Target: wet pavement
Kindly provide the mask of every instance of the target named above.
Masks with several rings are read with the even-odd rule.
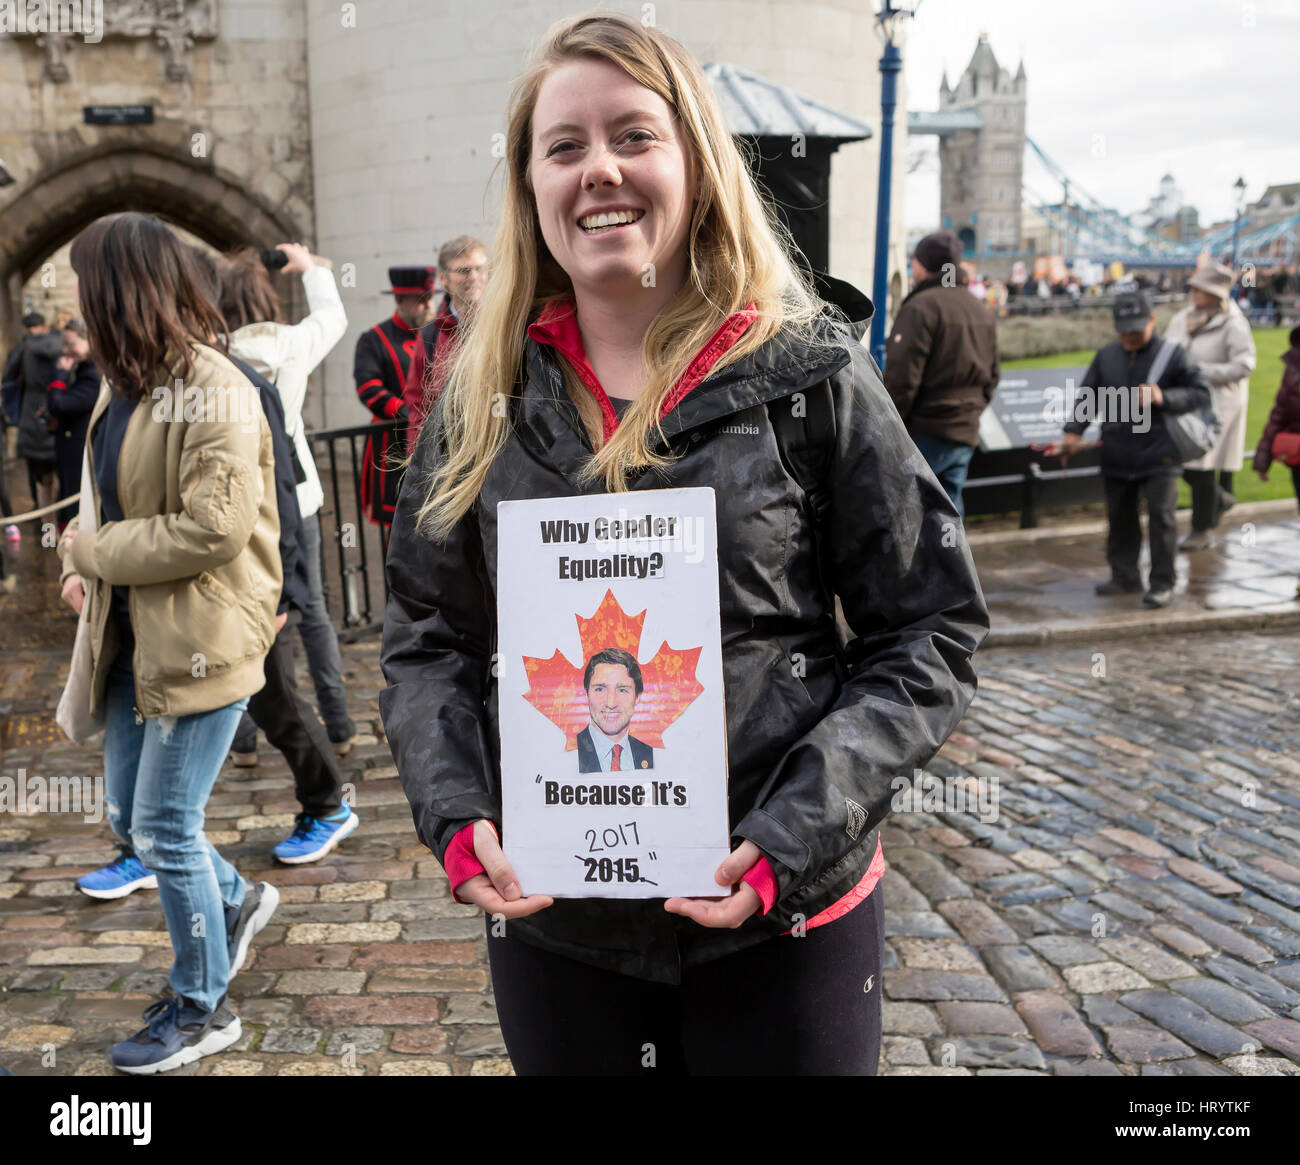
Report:
[[[1101,633],[1148,634],[1192,630],[1300,626],[1300,601],[1296,598],[1300,575],[1300,521],[1293,500],[1242,506],[1218,527],[1212,548],[1177,555],[1177,582],[1170,606],[1154,611],[1141,607],[1141,595],[1097,596],[1093,587],[1111,576],[1105,555],[1105,523],[1076,523],[1070,536],[1051,536],[1051,528],[972,536],[970,541],[993,624],[989,646],[1056,641],[1084,641]],[[1149,569],[1149,552],[1144,544],[1140,562],[1144,579]],[[1188,530],[1184,513],[1181,533]]]

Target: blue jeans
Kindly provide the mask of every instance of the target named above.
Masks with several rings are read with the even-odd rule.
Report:
[[[910,433],[913,441],[948,494],[959,516],[964,519],[962,492],[970,462],[974,452],[974,447],[939,437],[916,433]]]
[[[337,635],[324,600],[321,561],[322,530],[319,512],[303,519],[303,543],[310,594],[310,605],[301,615],[299,630],[316,694],[321,718],[328,728],[341,727],[348,721],[345,690],[341,673],[341,663]]]
[[[105,694],[105,771],[108,817],[113,830],[157,877],[159,894],[175,956],[169,979],[173,991],[211,1012],[226,993],[230,971],[224,911],[242,904],[246,889],[242,876],[213,847],[204,834],[204,809],[247,702],[246,698],[213,711],[180,717],[151,718],[136,724],[134,677],[129,657],[119,656],[109,671]]]

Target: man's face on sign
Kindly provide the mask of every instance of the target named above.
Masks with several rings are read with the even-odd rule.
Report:
[[[625,666],[618,664],[602,664],[597,665],[593,672],[587,694],[590,715],[593,723],[609,738],[617,739],[625,733],[630,723],[638,697],[633,679]]]

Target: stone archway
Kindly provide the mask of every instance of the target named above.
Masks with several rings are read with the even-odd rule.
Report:
[[[302,226],[285,220],[245,190],[184,158],[135,148],[110,148],[81,154],[45,174],[0,212],[0,337],[7,343],[17,338],[21,288],[42,261],[96,217],[120,211],[143,211],[166,217],[219,249],[248,245],[266,247],[305,235]]]

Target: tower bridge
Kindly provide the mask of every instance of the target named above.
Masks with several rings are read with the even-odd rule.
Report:
[[[1230,259],[1235,228],[1237,261],[1294,262],[1300,240],[1300,199],[1293,200],[1298,212],[1279,216],[1248,207],[1239,224],[1228,224],[1206,234],[1175,239],[1161,234],[1094,197],[1026,133],[1027,79],[1022,61],[1014,75],[998,64],[986,35],[982,33],[968,66],[953,87],[942,77],[938,110],[908,112],[908,135],[938,137],[941,193],[941,225],[961,237],[967,256],[991,270],[1047,252],[1026,246],[1025,216],[1032,213],[1048,228],[1049,252],[1070,261],[1118,262],[1133,268],[1194,267],[1203,252],[1216,262]],[[1024,180],[1027,160],[1061,190],[1046,198]]]

